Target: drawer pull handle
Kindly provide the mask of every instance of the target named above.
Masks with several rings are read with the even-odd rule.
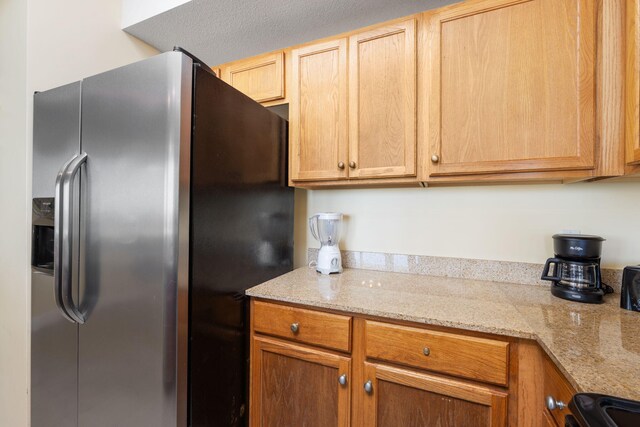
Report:
[[[430,349],[428,347],[424,347],[423,349],[423,353],[425,356],[429,356],[430,354]]]
[[[292,333],[297,334],[299,331],[299,323],[296,322],[291,324],[290,329]]]
[[[367,394],[372,394],[373,390],[372,380],[368,380],[364,385],[364,389]]]
[[[440,157],[436,154],[433,154],[431,157],[432,164],[433,163],[438,163],[440,161]]]
[[[344,170],[345,166],[344,162],[340,161],[339,163],[338,161],[338,168],[342,170],[343,168]]]
[[[546,397],[546,405],[549,410],[552,411],[557,410],[555,409],[561,410],[565,409],[566,405],[565,403],[559,400],[557,400],[552,396],[550,395]]]
[[[345,386],[347,383],[347,375],[345,374],[341,374],[338,380],[338,381],[340,385]]]
[[[355,169],[356,167],[356,163],[354,161],[350,161],[349,163],[349,167],[352,169]]]

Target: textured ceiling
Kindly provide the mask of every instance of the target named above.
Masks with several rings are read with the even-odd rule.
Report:
[[[253,0],[193,0],[185,4],[125,28],[125,31],[147,42],[161,51],[171,50],[175,45],[183,47],[211,65],[222,63],[348,31],[387,20],[408,15],[455,2],[454,0]]]

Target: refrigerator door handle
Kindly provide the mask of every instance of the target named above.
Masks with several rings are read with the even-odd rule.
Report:
[[[64,306],[61,290],[62,278],[62,269],[61,267],[63,254],[62,229],[63,216],[61,206],[63,204],[62,185],[63,178],[74,156],[63,165],[57,175],[55,186],[54,199],[54,266],[53,270],[54,282],[54,292],[56,305],[63,316],[71,322],[75,322],[73,318],[68,314]]]
[[[56,304],[64,316],[74,323],[83,324],[85,320],[83,315],[76,307],[72,297],[72,266],[73,252],[72,238],[73,186],[75,177],[88,156],[85,152],[76,155],[62,166],[56,180],[54,210],[55,221],[54,236],[54,279]]]

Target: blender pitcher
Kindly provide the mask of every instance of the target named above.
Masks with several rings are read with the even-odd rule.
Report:
[[[341,255],[338,245],[340,237],[340,232],[342,220],[342,213],[319,213],[309,218],[309,224],[310,230],[314,238],[320,242],[321,246],[319,250],[316,270],[322,274],[341,273],[342,271]]]

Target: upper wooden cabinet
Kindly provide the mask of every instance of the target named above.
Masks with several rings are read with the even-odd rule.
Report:
[[[416,20],[406,20],[324,43],[316,44],[292,50],[291,104],[290,109],[291,177],[293,181],[312,181],[353,179],[410,177],[416,174]]]
[[[627,165],[636,165],[640,164],[640,1],[636,0],[627,0],[627,29],[626,27],[627,41],[626,76],[626,161]]]
[[[283,99],[285,95],[284,72],[284,52],[280,51],[232,63],[222,68],[222,79],[251,98],[258,102],[265,102]]]
[[[289,184],[309,188],[356,186],[405,186],[503,182],[571,182],[640,174],[640,0],[468,0],[455,4],[302,45],[220,66],[223,79],[267,106],[289,103],[290,136],[289,149]]]
[[[292,180],[316,180],[343,179],[347,177],[347,143],[348,135],[347,122],[348,118],[347,105],[347,40],[343,38],[292,50],[292,79],[290,91],[290,174]]]
[[[421,75],[427,79],[428,125],[425,159],[429,177],[536,171],[593,169],[596,134],[595,118],[596,16],[595,0],[485,0],[465,2],[441,9],[428,16],[428,57]]]
[[[413,176],[416,172],[416,23],[414,19],[356,34],[349,39],[349,178],[392,177]]]

